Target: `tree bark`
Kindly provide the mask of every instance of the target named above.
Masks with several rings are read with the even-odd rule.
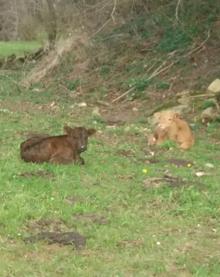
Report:
[[[56,39],[57,33],[57,19],[56,15],[55,4],[53,0],[45,0],[47,1],[48,9],[48,23],[46,25],[48,35],[49,49],[53,49],[55,46]]]

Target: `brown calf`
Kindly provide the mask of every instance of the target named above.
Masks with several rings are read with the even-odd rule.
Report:
[[[24,161],[38,163],[49,162],[57,164],[64,164],[73,163],[84,164],[84,160],[80,157],[80,153],[86,151],[88,142],[88,137],[95,133],[97,131],[94,129],[88,129],[81,127],[71,128],[67,126],[64,126],[65,135],[55,136],[36,136],[32,137],[20,144],[20,151],[21,157]]]

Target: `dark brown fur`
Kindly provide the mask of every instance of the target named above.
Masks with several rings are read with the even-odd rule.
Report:
[[[85,151],[87,149],[88,137],[94,133],[95,133],[95,129],[88,129],[81,127],[71,128],[65,125],[64,130],[66,134],[58,136],[47,136],[49,137],[41,136],[36,136],[32,137],[21,143],[20,147],[20,151],[21,157],[24,161],[29,162],[41,163],[45,162],[49,162],[59,164],[64,164],[73,163],[84,164],[84,160],[80,157],[80,153]]]

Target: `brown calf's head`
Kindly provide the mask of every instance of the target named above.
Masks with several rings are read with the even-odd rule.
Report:
[[[64,132],[69,136],[74,139],[74,140],[77,144],[77,148],[78,152],[82,152],[86,151],[88,142],[88,137],[95,133],[97,131],[94,129],[87,129],[83,127],[78,127],[72,128],[66,125],[64,127]]]

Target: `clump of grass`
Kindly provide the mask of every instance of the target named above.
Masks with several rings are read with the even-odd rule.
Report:
[[[164,31],[164,33],[158,45],[158,50],[164,51],[165,52],[169,52],[180,49],[184,49],[188,47],[186,46],[189,46],[192,40],[192,37],[185,31],[180,28],[176,27],[168,26]]]

